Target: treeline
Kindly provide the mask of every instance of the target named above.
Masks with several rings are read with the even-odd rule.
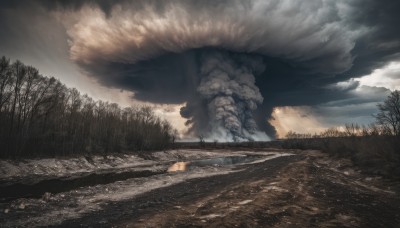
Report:
[[[352,123],[353,124],[347,124],[343,127],[333,127],[326,130],[320,133],[313,133],[315,134],[307,133],[297,133],[293,131],[288,132],[285,137],[287,139],[300,139],[323,138],[330,138],[351,137],[355,137],[378,136],[393,136],[393,133],[386,127],[381,126],[377,124],[373,123],[366,126]]]
[[[38,70],[33,67],[25,65],[19,61],[11,62],[5,57],[1,57],[0,63],[0,157],[9,158],[44,156],[59,156],[75,154],[106,153],[128,151],[137,151],[163,149],[175,140],[175,132],[169,123],[156,116],[150,107],[131,107],[122,109],[118,104],[99,101],[95,101],[87,95],[82,95],[75,89],[68,88],[58,80],[53,77],[45,77],[39,74]]]
[[[374,134],[358,133],[354,135],[349,135],[344,132],[336,132],[337,128],[334,132],[334,136],[320,135],[311,137],[306,137],[303,135],[281,141],[281,147],[287,149],[313,149],[320,150],[334,157],[339,157],[350,158],[354,164],[360,167],[367,172],[391,177],[400,178],[400,140],[397,136],[382,134]]]
[[[355,124],[348,124],[341,128],[331,128],[318,134],[300,134],[292,131],[287,133],[286,138],[283,142],[283,148],[306,149],[316,149],[321,150],[333,156],[352,158],[353,163],[361,167],[365,170],[370,172],[392,177],[400,178],[400,91],[393,91],[387,99],[382,103],[378,105],[379,112],[375,117],[377,122],[366,126]]]

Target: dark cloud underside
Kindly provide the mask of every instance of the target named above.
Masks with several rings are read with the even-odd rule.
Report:
[[[251,110],[259,128],[267,132],[269,136],[274,136],[274,128],[266,121],[271,115],[273,107],[282,106],[322,105],[341,101],[341,105],[356,105],[366,102],[377,101],[388,92],[383,88],[370,88],[370,93],[378,95],[365,98],[353,92],[360,85],[356,83],[344,88],[332,88],[333,84],[366,75],[391,61],[400,59],[400,31],[397,27],[400,23],[400,2],[391,0],[319,1],[273,1],[246,0],[168,1],[120,0],[116,1],[96,0],[81,1],[75,0],[40,0],[34,1],[25,1],[0,1],[1,19],[0,25],[6,29],[0,32],[2,42],[13,42],[12,36],[8,38],[6,32],[17,25],[22,30],[29,30],[30,24],[23,25],[3,12],[20,11],[29,8],[33,13],[46,12],[57,15],[65,27],[65,32],[70,40],[70,55],[74,62],[89,75],[105,86],[133,91],[136,99],[156,103],[176,104],[189,102],[186,108],[182,110],[182,116],[189,118],[188,123],[204,127],[210,119],[210,114],[205,111],[207,104],[199,94],[198,88],[202,80],[201,71],[203,62],[200,57],[205,53],[217,50],[228,54],[229,58],[236,53],[243,53],[249,56],[261,56],[265,70],[255,76],[256,84],[263,99],[256,110]],[[195,110],[195,119],[189,110]],[[333,111],[327,107],[325,111]],[[349,115],[353,112],[348,110]]]

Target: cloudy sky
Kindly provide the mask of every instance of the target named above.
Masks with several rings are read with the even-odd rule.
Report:
[[[351,123],[367,124],[373,121],[372,114],[376,112],[376,103],[384,100],[391,90],[400,89],[400,5],[400,1],[390,0],[209,0],[121,0],[115,1],[97,0],[47,0],[27,1],[1,0],[0,5],[0,54],[36,67],[42,74],[56,77],[69,86],[77,88],[95,98],[116,102],[124,106],[135,104],[152,104],[157,106],[157,113],[168,119],[184,134],[195,136],[201,134],[211,138],[232,139],[254,139],[258,140],[284,136],[288,130],[314,133],[330,127]]]

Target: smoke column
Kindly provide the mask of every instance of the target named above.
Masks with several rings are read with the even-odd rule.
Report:
[[[199,126],[198,122],[205,122],[198,119],[202,114],[192,114],[192,119],[188,122],[192,124],[192,129],[196,134],[204,136],[209,139],[215,139],[224,141],[268,140],[267,136],[259,131],[256,123],[253,118],[252,111],[256,110],[258,105],[262,103],[263,98],[259,90],[255,84],[255,75],[263,72],[265,67],[261,57],[252,55],[238,54],[233,54],[223,51],[207,51],[201,56],[200,77],[200,81],[197,88],[198,98],[202,101],[190,102],[181,112],[185,118],[190,118],[186,111],[194,106],[203,106],[195,108],[198,110],[202,108],[206,110],[207,120],[207,127]]]

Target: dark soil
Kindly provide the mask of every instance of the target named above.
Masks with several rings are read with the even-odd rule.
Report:
[[[165,171],[156,171],[144,170],[142,171],[125,171],[109,173],[91,173],[91,174],[74,177],[68,177],[64,178],[43,180],[36,183],[31,184],[27,183],[0,183],[0,202],[2,203],[11,201],[15,199],[22,198],[41,198],[47,191],[53,194],[57,193],[64,192],[82,187],[95,185],[112,183],[117,181],[126,180],[132,178],[148,177],[149,176],[165,173]]]
[[[91,212],[78,219],[67,220],[60,224],[64,227],[212,227],[399,227],[400,221],[400,198],[397,190],[392,188],[395,184],[384,182],[378,178],[370,178],[358,172],[352,172],[352,168],[341,168],[324,155],[317,152],[302,152],[294,156],[282,157],[255,164],[240,165],[234,168],[241,171],[233,173],[189,180],[172,186],[156,189],[137,196],[127,201],[111,202],[100,211]]]

